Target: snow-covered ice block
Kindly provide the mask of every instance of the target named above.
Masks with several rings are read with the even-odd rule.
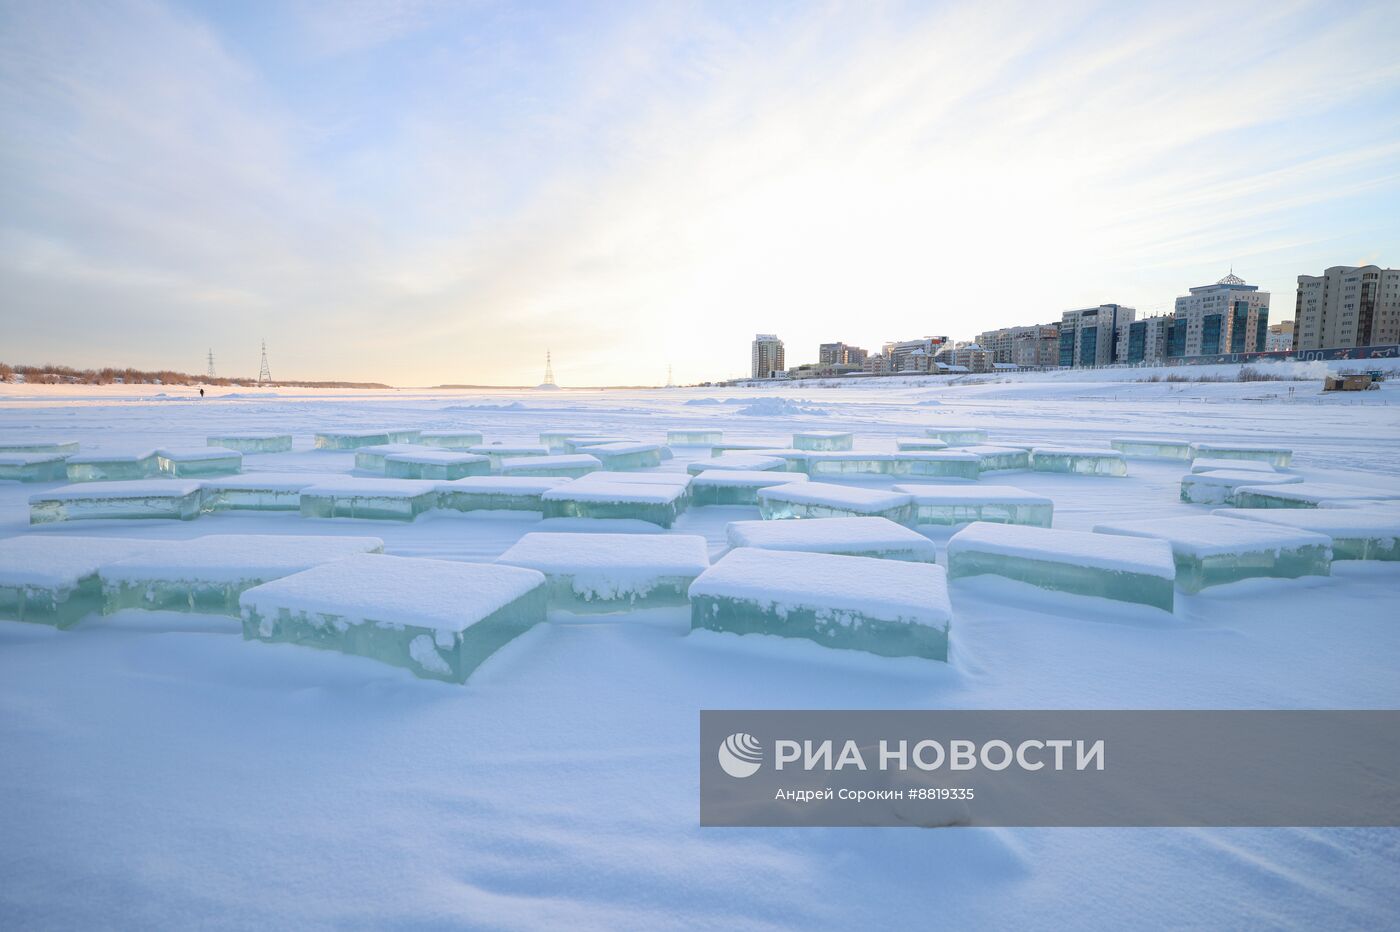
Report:
[[[427,452],[422,445],[411,443],[391,443],[358,448],[354,452],[355,469],[382,474],[386,473],[386,459],[389,455],[401,453],[409,454]]]
[[[590,435],[582,435],[576,434],[562,440],[562,452],[569,454],[584,452],[590,452],[592,447],[615,443],[633,443],[637,441],[633,438],[618,436]]]
[[[314,437],[314,446],[318,449],[345,450],[399,443],[414,443],[419,440],[421,432],[416,430],[389,428],[346,430],[317,432]]]
[[[482,432],[458,429],[436,429],[420,431],[420,441],[423,445],[435,448],[461,452],[469,451],[471,447],[483,444],[484,438]]]
[[[707,470],[729,470],[750,471],[783,470],[785,462],[782,458],[752,454],[730,454],[687,464],[687,472],[692,475],[698,475]]]
[[[854,438],[852,433],[835,431],[807,431],[792,434],[792,445],[794,449],[810,451],[852,451]]]
[[[1190,444],[1191,458],[1204,457],[1224,459],[1237,459],[1262,461],[1278,468],[1285,468],[1290,465],[1292,453],[1291,449],[1265,445],[1218,443],[1198,443]]]
[[[595,479],[584,477],[566,485],[549,490],[541,496],[545,518],[568,517],[620,519],[637,519],[669,528],[690,501],[687,486],[669,483],[645,483]]]
[[[950,538],[946,551],[949,577],[954,579],[989,573],[1025,582],[1037,587],[1142,604],[1173,611],[1176,569],[1170,544],[1158,539],[1116,538],[1111,535],[1043,528],[978,522],[969,525]]]
[[[1400,489],[1394,488],[1387,490],[1331,483],[1302,481],[1275,488],[1263,482],[1244,483],[1235,490],[1233,505],[1242,508],[1317,508],[1325,504],[1352,501],[1371,501],[1400,500]]]
[[[8,440],[0,439],[0,453],[57,453],[69,455],[78,453],[80,446],[77,441],[57,440]]]
[[[0,480],[8,480],[24,482],[66,481],[67,475],[66,461],[68,454],[49,452],[0,452]]]
[[[539,443],[547,447],[551,453],[562,452],[565,439],[578,436],[577,430],[563,429],[552,429],[539,432]]]
[[[551,455],[549,447],[542,445],[514,444],[485,444],[472,447],[469,452],[489,457],[493,469],[499,469],[502,461],[506,459],[516,459],[525,457],[544,456]]]
[[[1372,511],[1345,509],[1240,509],[1216,509],[1212,514],[1220,517],[1263,522],[1326,535],[1332,538],[1333,560],[1359,560],[1400,561],[1400,510],[1379,509]]]
[[[499,471],[502,476],[553,477],[577,478],[598,470],[603,466],[597,457],[586,454],[534,456],[502,460]]]
[[[912,506],[912,496],[904,493],[817,482],[791,483],[759,490],[757,494],[761,515],[765,520],[793,518],[823,518],[847,516],[877,516],[901,523],[909,523]]]
[[[1148,438],[1115,438],[1110,441],[1111,447],[1128,457],[1139,458],[1183,460],[1190,460],[1192,456],[1189,442],[1185,440],[1146,437]]]
[[[711,445],[711,457],[717,457],[731,453],[745,453],[753,451],[774,449],[773,443],[727,441]]]
[[[936,563],[936,547],[931,540],[905,527],[881,517],[834,517],[817,520],[787,521],[738,521],[727,524],[726,534],[730,548],[752,547],[759,549],[823,553]]]
[[[579,447],[580,450],[599,459],[606,470],[630,470],[652,468],[661,465],[660,445],[647,443],[625,442],[613,442]]]
[[[366,657],[407,669],[421,677],[462,683],[489,655],[546,618],[545,578],[539,572],[518,567],[366,554],[335,561],[252,588],[240,596],[244,639],[292,643]]]
[[[575,611],[615,611],[687,604],[689,586],[709,565],[707,542],[702,536],[534,532],[526,534],[497,559],[498,563],[530,568],[544,573],[547,580],[550,606]]]
[[[1181,480],[1180,501],[1198,504],[1222,504],[1234,502],[1239,487],[1260,484],[1294,484],[1302,482],[1302,477],[1295,475],[1269,474],[1257,471],[1216,470],[1184,475]]]
[[[462,479],[437,485],[439,508],[464,512],[481,511],[498,511],[543,512],[542,493],[572,481],[566,478],[502,476],[486,476]]]
[[[667,443],[671,445],[698,446],[708,446],[722,442],[723,435],[722,430],[710,428],[674,428],[667,431]]]
[[[1235,460],[1212,458],[1199,458],[1192,461],[1190,465],[1190,473],[1197,473],[1223,470],[1228,471],[1274,474],[1277,472],[1273,466],[1266,462],[1250,460]]]
[[[979,521],[1008,524],[1050,527],[1053,517],[1052,499],[1013,487],[992,485],[944,485],[911,483],[895,485],[893,490],[913,495],[913,524],[954,525]]]
[[[264,453],[286,452],[292,450],[293,438],[291,434],[269,433],[238,433],[216,435],[207,437],[207,444],[211,447],[221,447],[245,453],[259,454]]]
[[[828,647],[859,650],[886,656],[914,656],[946,661],[952,612],[944,570],[937,564],[818,553],[742,548],[731,551],[707,570],[691,585],[692,628],[747,634],[754,633],[809,639]]]
[[[938,427],[925,429],[928,437],[940,440],[950,446],[958,446],[978,444],[987,444],[988,434],[985,429],[966,427]]]
[[[203,493],[202,511],[209,512],[235,510],[266,511],[299,511],[302,489],[344,477],[325,473],[293,473],[255,472],[232,476],[206,479],[201,482]]]
[[[934,438],[897,438],[896,443],[896,448],[901,451],[938,451],[946,449],[948,445],[945,441]]]
[[[242,470],[242,453],[231,449],[207,446],[187,448],[164,448],[156,451],[158,469],[161,474],[181,478],[234,474]]]
[[[179,610],[239,615],[239,595],[251,587],[331,561],[358,554],[383,552],[383,541],[373,537],[358,537],[226,534],[201,537],[102,564],[99,571],[105,613],[126,609]]]
[[[891,453],[837,452],[813,452],[807,457],[807,472],[815,479],[857,475],[919,476],[945,478],[978,479],[981,461],[977,455],[962,450],[946,451],[914,451]]]
[[[614,483],[675,486],[684,489],[690,485],[692,477],[686,473],[674,472],[654,472],[610,471],[604,470],[589,474],[580,480],[585,483]]]
[[[1025,470],[1030,468],[1030,451],[1024,448],[986,444],[961,447],[958,452],[974,454],[980,457],[979,471],[983,472],[1009,470]]]
[[[412,453],[395,453],[384,455],[384,474],[390,478],[437,480],[454,480],[471,476],[488,475],[492,466],[488,457],[479,455],[442,449],[430,449]]]
[[[1300,529],[1208,515],[1194,515],[1147,521],[1112,522],[1096,525],[1094,530],[1097,534],[1164,540],[1170,544],[1176,565],[1176,582],[1184,591],[1194,593],[1206,587],[1256,577],[1294,578],[1309,575],[1330,575],[1331,541],[1328,536]]]
[[[118,538],[96,538],[32,534],[0,540],[0,618],[67,627],[86,615],[101,610],[101,588],[98,571],[104,564],[155,549],[169,549],[178,545],[172,543]]]
[[[351,518],[411,521],[420,514],[437,506],[437,482],[426,480],[363,478],[346,477],[303,488],[300,498],[300,513],[305,518]]]
[[[759,450],[753,451],[751,455],[757,455],[782,459],[784,471],[806,473],[813,451],[801,450],[790,448],[766,448]]]
[[[770,470],[715,469],[702,472],[693,479],[690,485],[693,502],[696,506],[719,505],[758,505],[757,493],[760,489],[797,482],[807,482],[806,475]]]
[[[29,499],[31,524],[90,519],[167,519],[192,520],[201,514],[201,483],[194,480],[140,480],[82,483],[34,494]]]
[[[1124,454],[1116,450],[1103,448],[1049,447],[1036,447],[1031,452],[1031,466],[1034,471],[1096,476],[1121,477],[1128,475]]]
[[[70,482],[129,480],[147,479],[158,474],[159,469],[154,448],[128,451],[107,451],[72,454],[67,461],[66,474]]]

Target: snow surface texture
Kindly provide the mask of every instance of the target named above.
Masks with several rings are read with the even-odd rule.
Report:
[[[934,562],[937,548],[928,538],[891,521],[878,517],[846,517],[804,521],[742,521],[729,524],[727,530],[728,541],[733,548],[747,547],[774,550],[827,553]]]
[[[430,682],[369,660],[286,645],[246,644],[232,618],[146,612],[88,617],[71,630],[0,621],[0,833],[7,857],[0,909],[3,928],[218,927],[927,928],[1391,928],[1400,905],[1395,830],[699,830],[696,825],[696,721],[699,708],[1400,708],[1397,563],[1345,561],[1329,577],[1251,580],[1178,597],[1175,617],[986,576],[954,580],[951,662],[881,658],[794,640],[694,632],[685,607],[645,611],[646,624],[555,617],[502,648],[461,686]],[[0,442],[80,441],[85,452],[115,445],[188,446],[214,435],[275,431],[295,437],[293,452],[245,457],[245,475],[350,472],[353,451],[308,450],[313,432],[331,426],[468,426],[504,443],[531,444],[548,428],[660,442],[668,425],[714,424],[734,443],[775,450],[806,428],[853,431],[861,448],[887,450],[941,421],[985,427],[990,443],[1106,447],[1114,437],[1150,437],[1291,447],[1293,470],[1310,482],[1395,491],[1400,485],[1400,380],[1372,392],[1320,394],[1320,382],[1146,383],[1153,370],[1122,369],[800,388],[822,415],[732,416],[772,390],[483,392],[244,389],[207,399],[151,401],[151,387],[0,386]],[[93,521],[28,527],[26,484],[0,484],[0,534],[47,542],[94,536],[177,542],[217,533],[376,535],[391,555],[491,562],[541,521],[440,511],[411,523],[302,520],[294,514],[222,512],[193,521]],[[1055,500],[1055,528],[1087,531],[1096,523],[1210,513],[1177,498],[1185,463],[1134,458],[1127,479],[1020,472],[993,480]],[[671,532],[704,536],[718,553],[728,522],[758,518],[754,507],[689,509]],[[680,472],[709,450],[683,450],[662,469]],[[1324,367],[1292,363],[1277,369],[1289,377]],[[884,490],[896,480],[864,477],[857,484]],[[492,476],[438,486],[507,482]],[[739,403],[688,406],[695,397]]]

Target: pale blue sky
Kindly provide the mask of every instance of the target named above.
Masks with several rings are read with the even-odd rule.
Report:
[[[1400,267],[1400,37],[1393,3],[663,3],[213,2],[0,0],[0,360],[199,369],[211,345],[223,374],[256,374],[258,338],[267,337],[275,375],[288,377],[517,384],[538,382],[547,345],[563,384],[659,383],[669,362],[682,382],[743,373],[754,331],[780,333],[793,363],[815,358],[818,341],[866,344],[936,333],[963,339],[991,326],[1056,320],[1063,309],[1114,301],[1162,313],[1179,293],[1234,271],[1273,293],[1273,318],[1292,316],[1295,275],[1360,261]]]

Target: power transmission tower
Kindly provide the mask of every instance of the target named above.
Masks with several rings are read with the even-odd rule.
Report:
[[[262,384],[272,383],[272,379],[267,357],[265,339],[261,344],[261,359],[260,370],[257,383]]]
[[[211,380],[216,378],[216,374],[214,356],[211,347],[208,352],[207,361],[207,378]]]
[[[675,387],[673,379],[672,366],[668,363],[668,368],[666,384],[666,388],[673,388]]]
[[[556,385],[552,367],[551,351],[547,350],[546,359],[546,367],[544,377],[543,385],[552,387]]]

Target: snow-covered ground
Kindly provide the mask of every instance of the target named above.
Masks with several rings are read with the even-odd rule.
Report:
[[[690,632],[686,608],[581,617],[560,613],[502,649],[461,686],[432,682],[363,658],[242,640],[236,618],[130,611],[86,620],[71,630],[0,621],[0,928],[382,926],[831,928],[905,925],[1040,928],[1157,926],[1387,928],[1400,913],[1400,830],[702,829],[698,826],[698,710],[705,708],[1394,708],[1400,705],[1400,564],[1342,562],[1329,577],[1249,581],[1178,596],[1175,616],[984,577],[954,581],[950,663],[881,658],[789,640]],[[74,439],[93,449],[201,445],[207,435],[257,430],[295,434],[293,453],[244,455],[244,472],[351,472],[353,454],[310,450],[314,430],[353,427],[475,428],[490,440],[532,444],[554,427],[659,442],[669,427],[720,427],[726,440],[786,443],[794,430],[854,431],[858,448],[894,450],[894,441],[939,426],[983,426],[996,438],[1101,447],[1119,435],[1278,444],[1294,449],[1294,469],[1308,480],[1400,489],[1400,382],[1368,393],[1320,395],[1318,382],[1145,383],[1062,373],[944,383],[716,390],[510,392],[239,390],[200,399],[182,388],[0,385],[0,439]],[[88,521],[29,527],[26,497],[53,484],[0,483],[0,537],[27,534],[183,539],[227,532],[381,537],[390,555],[492,560],[529,530],[598,530],[589,523],[430,513],[411,523],[304,519],[293,513],[207,515],[195,521]],[[1053,498],[1055,527],[1088,530],[1096,524],[1210,512],[1177,500],[1183,463],[1131,460],[1127,479],[1012,472],[984,478]],[[718,554],[728,521],[757,519],[756,507],[709,507],[686,511],[670,533],[703,535]],[[678,472],[709,451],[680,448],[661,469]]]

